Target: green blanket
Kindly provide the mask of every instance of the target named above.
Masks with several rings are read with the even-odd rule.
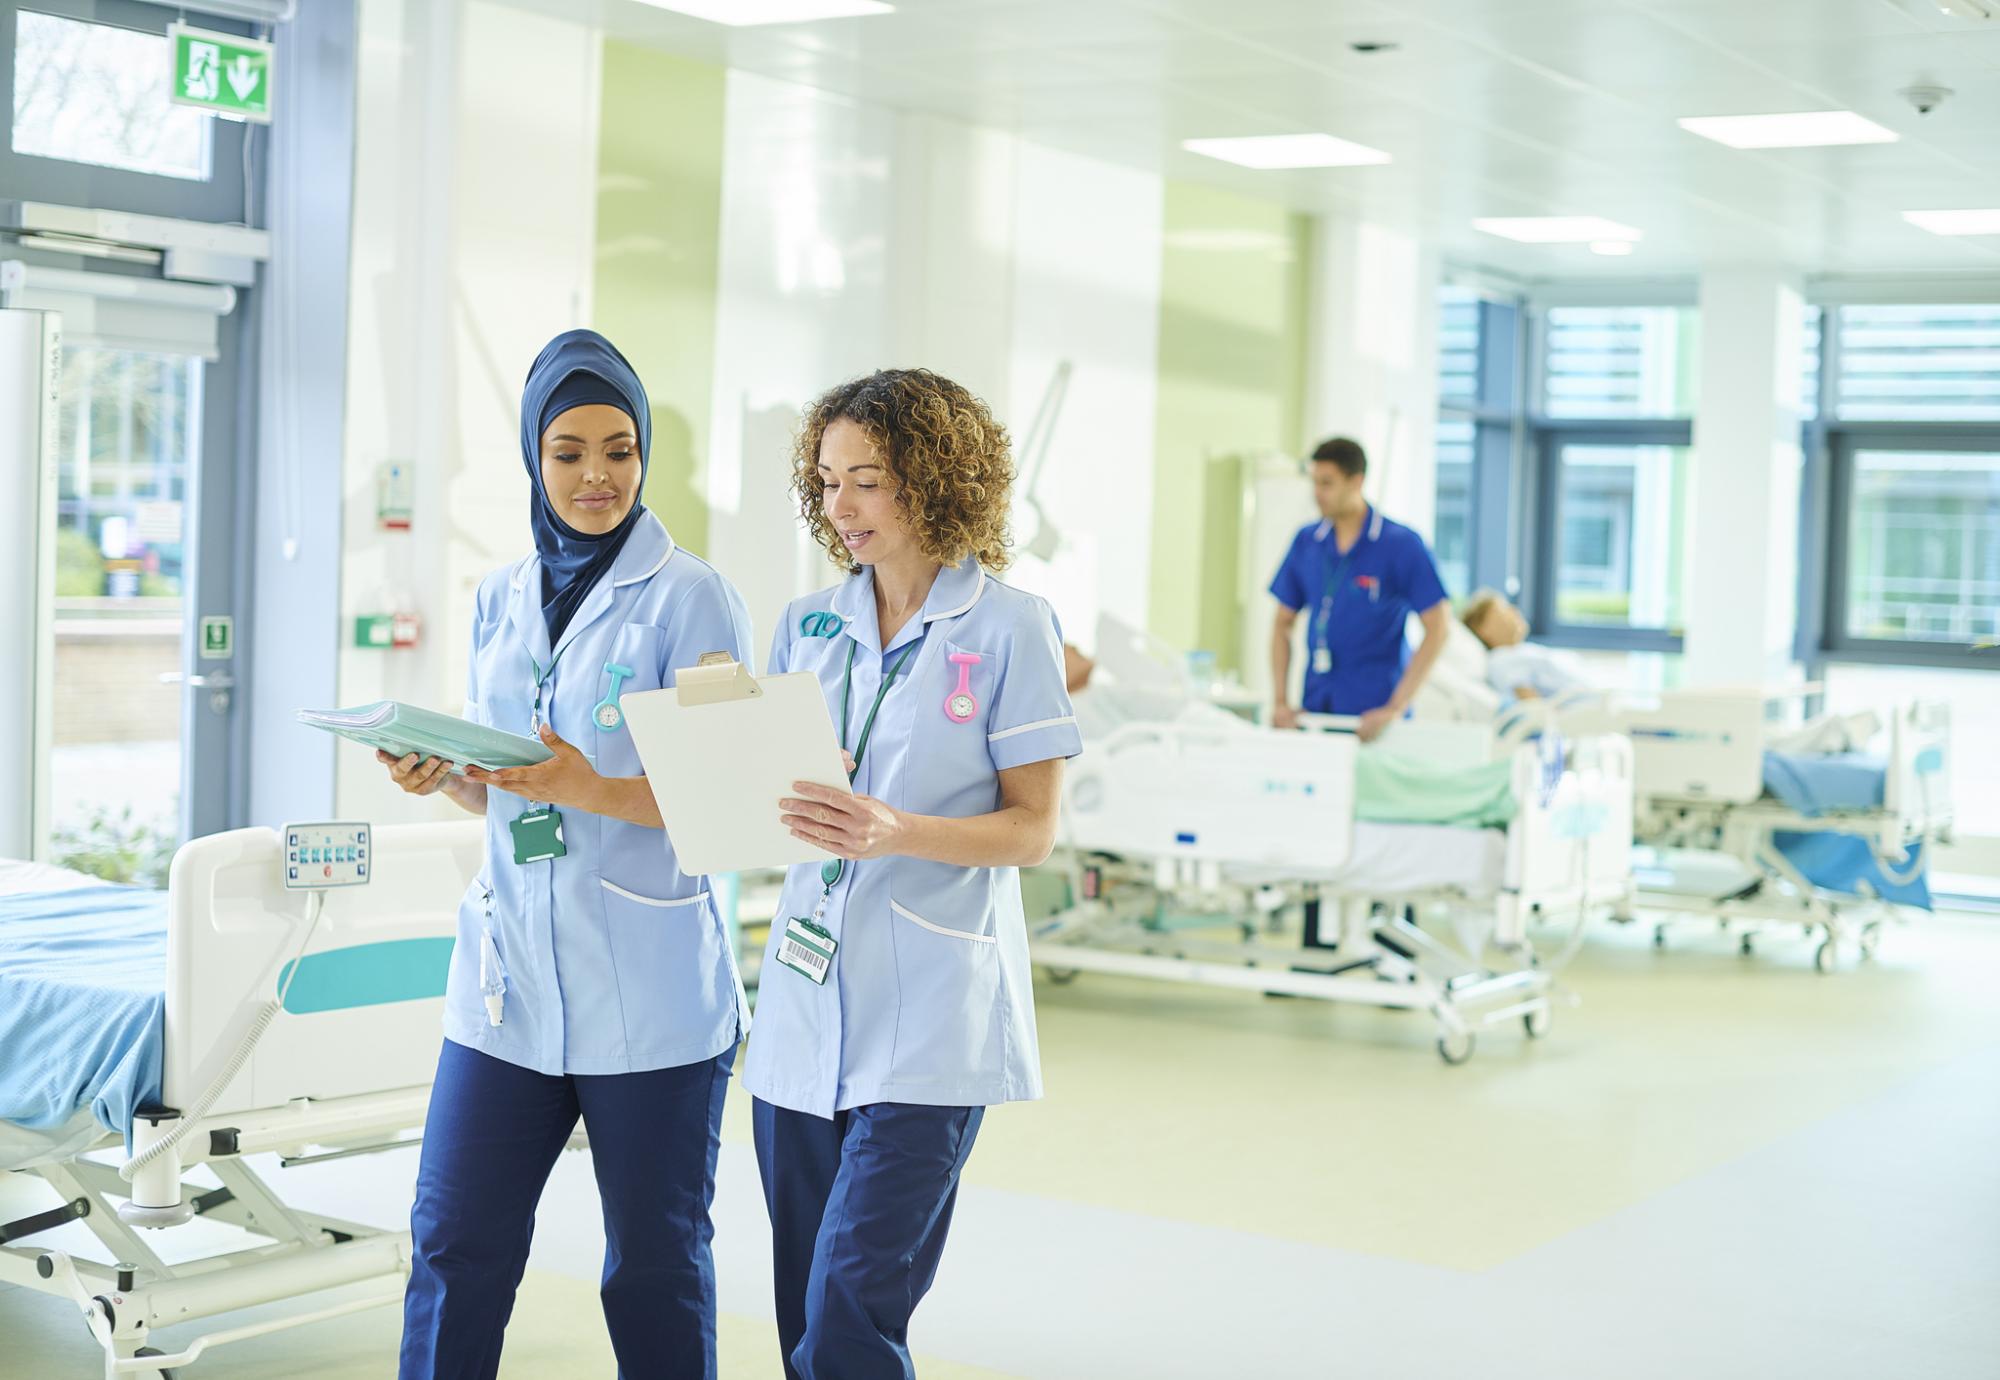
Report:
[[[1356,817],[1361,820],[1386,823],[1421,823],[1471,827],[1504,827],[1512,821],[1518,809],[1511,787],[1512,765],[1509,760],[1450,768],[1365,747],[1358,755],[1356,775]]]

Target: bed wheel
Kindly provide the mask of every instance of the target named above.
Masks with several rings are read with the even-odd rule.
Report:
[[[1879,948],[1881,936],[1881,927],[1879,922],[1872,922],[1863,927],[1860,938],[1860,950],[1863,960],[1869,960],[1875,957]]]
[[[1437,1039],[1436,1047],[1441,1058],[1449,1067],[1465,1064],[1473,1055],[1475,1048],[1475,1037],[1469,1030],[1444,1034]]]
[[[1666,945],[1666,931],[1664,926],[1655,926],[1652,942],[1655,949],[1664,949]]]
[[[1523,1017],[1523,1023],[1527,1036],[1531,1039],[1539,1040],[1547,1034],[1551,1024],[1551,1012],[1546,1008],[1526,1013]]]
[[[1074,981],[1079,975],[1079,970],[1063,968],[1045,967],[1044,972],[1048,980],[1055,985],[1066,985]]]
[[[145,1347],[134,1352],[135,1358],[156,1357],[166,1354],[157,1348]],[[155,1373],[165,1380],[177,1380],[178,1371],[162,1368]]]
[[[1755,949],[1754,944],[1754,937],[1747,933],[1740,937],[1739,946],[1739,951],[1742,956],[1747,957],[1754,956]]]
[[[1837,955],[1833,938],[1827,937],[1817,948],[1814,958],[1814,966],[1821,974],[1830,974],[1836,969]]]

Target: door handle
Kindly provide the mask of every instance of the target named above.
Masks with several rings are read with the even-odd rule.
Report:
[[[235,687],[234,678],[225,672],[198,674],[188,674],[181,672],[159,673],[159,683],[226,691]]]

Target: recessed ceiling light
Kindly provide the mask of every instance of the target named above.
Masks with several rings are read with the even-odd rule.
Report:
[[[2000,235],[2000,209],[1960,209],[1949,210],[1908,211],[1902,214],[1905,220],[1935,234],[1951,236],[1974,235]]]
[[[1896,142],[1900,136],[1887,128],[1847,110],[1761,115],[1696,117],[1678,119],[1678,125],[1690,132],[1737,149],[1789,148]]]
[[[875,15],[892,12],[895,6],[876,0],[641,0],[641,2],[696,18],[731,26],[798,23],[829,19]]]
[[[1252,168],[1265,170],[1389,164],[1391,154],[1321,133],[1192,139],[1181,144],[1186,151]]]
[[[1633,245],[1630,240],[1593,240],[1589,246],[1593,253],[1606,256],[1625,256],[1633,253]]]
[[[1584,216],[1555,216],[1550,217],[1478,218],[1473,221],[1474,227],[1487,233],[1525,243],[1579,243],[1609,241],[1632,242],[1642,238],[1642,231],[1600,217]]]

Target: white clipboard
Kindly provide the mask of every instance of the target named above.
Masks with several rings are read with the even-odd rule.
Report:
[[[678,670],[673,688],[627,694],[619,701],[682,872],[699,875],[828,859],[830,853],[792,836],[780,821],[779,799],[794,795],[794,781],[808,781],[846,791],[851,789],[832,721],[817,677],[804,671],[757,678],[726,653],[707,653],[696,666]]]

